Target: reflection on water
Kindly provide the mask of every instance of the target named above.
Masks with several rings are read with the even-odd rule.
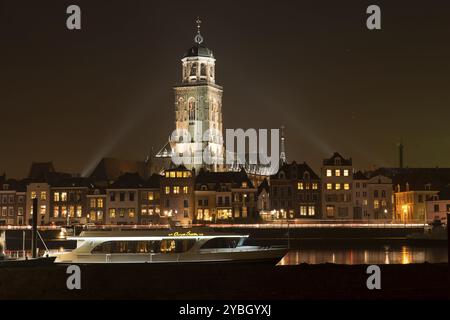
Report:
[[[279,265],[296,265],[304,263],[313,264],[320,264],[327,263],[353,265],[358,264],[393,264],[430,263],[447,263],[447,248],[443,247],[419,247],[403,246],[396,248],[387,247],[364,249],[359,248],[313,249],[306,249],[292,250],[280,261]]]

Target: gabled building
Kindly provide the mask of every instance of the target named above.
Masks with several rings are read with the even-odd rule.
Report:
[[[353,173],[352,158],[345,158],[338,153],[334,153],[331,158],[323,160],[323,165],[321,170],[322,186],[322,215],[323,219],[336,220],[349,220],[353,219],[353,203],[352,199]]]
[[[388,177],[380,175],[374,176],[369,178],[368,176],[360,171],[358,171],[353,176],[353,202],[354,206],[353,215],[353,219],[358,220],[391,220],[393,217],[393,195],[392,180]]]
[[[286,164],[282,165],[277,174],[270,177],[270,199],[273,219],[316,219],[321,217],[320,198],[320,178],[306,163],[298,164],[295,161],[290,164]]]
[[[378,175],[383,175],[392,179],[394,194],[394,219],[403,222],[414,222],[423,223],[427,222],[427,202],[432,201],[438,196],[439,192],[450,188],[450,168],[381,168],[371,172],[371,176]]]
[[[270,187],[269,183],[267,179],[264,179],[262,183],[258,186],[257,203],[257,209],[262,220],[272,220],[270,207]]]
[[[194,211],[195,207],[194,202],[194,190],[195,178],[194,171],[188,170],[185,166],[180,166],[176,168],[166,170],[160,180],[161,194],[160,210],[163,218],[166,218],[173,223],[177,225],[191,225],[194,219]]]
[[[0,225],[27,225],[26,214],[26,184],[22,181],[11,179],[7,180],[4,176],[2,180],[0,176]]]
[[[257,190],[244,170],[237,172],[209,172],[201,170],[196,178],[195,183],[195,223],[210,223],[251,222],[259,220],[257,205]]]
[[[139,199],[139,224],[143,225],[156,224],[160,223],[161,213],[161,188],[160,190],[161,182],[161,176],[156,174],[150,177],[149,179],[144,182],[143,186],[140,190]]]
[[[108,225],[137,225],[139,221],[138,213],[139,207],[139,193],[146,183],[138,173],[126,173],[120,177],[106,189],[106,213],[107,211],[105,222]]]
[[[106,224],[105,223],[107,210],[106,212],[106,189],[94,186],[88,190],[88,194],[86,195],[87,203],[87,208],[86,223],[92,223],[98,225]]]
[[[89,179],[78,177],[72,177],[70,178],[63,178],[52,182],[50,186],[50,192],[48,201],[49,205],[49,216],[48,223],[55,225],[64,225],[83,224],[87,222],[87,215],[89,214],[87,196],[92,185]]]
[[[440,221],[445,224],[448,223],[447,219],[447,215],[450,214],[450,189],[443,189],[438,194],[433,196],[426,201],[426,222],[431,223],[435,221]]]

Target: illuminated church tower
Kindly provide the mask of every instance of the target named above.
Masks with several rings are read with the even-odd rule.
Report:
[[[215,83],[215,59],[212,51],[205,46],[200,31],[201,20],[197,19],[197,34],[194,39],[195,43],[187,52],[182,59],[182,82],[174,87],[175,99],[175,117],[177,134],[172,137],[170,143],[173,155],[191,159],[184,165],[189,169],[194,169],[198,172],[202,168],[208,169],[212,171],[222,171],[224,159],[222,112],[222,100],[223,88]],[[206,149],[211,159],[207,164],[203,160],[203,153]]]

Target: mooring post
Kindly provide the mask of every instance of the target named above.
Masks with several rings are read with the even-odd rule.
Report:
[[[38,209],[38,202],[37,197],[33,199],[33,203],[32,222],[32,240],[31,238],[32,243],[31,247],[32,253],[32,258],[37,258],[37,225],[38,213],[37,215]]]

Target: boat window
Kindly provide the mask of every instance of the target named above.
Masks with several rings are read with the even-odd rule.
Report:
[[[230,248],[235,248],[239,245],[240,238],[215,238],[206,242],[201,248],[202,249],[211,249]]]
[[[109,241],[111,242],[106,242],[99,245],[92,250],[92,254],[104,254],[127,253],[160,253],[160,241]]]
[[[161,243],[161,253],[181,253],[189,251],[194,245],[197,242],[194,240],[162,240]]]
[[[119,254],[128,253],[132,254],[145,253],[180,253],[185,252],[191,249],[194,245],[196,241],[194,240],[165,240],[161,241],[112,241],[103,243],[95,247],[91,252],[93,254]]]

